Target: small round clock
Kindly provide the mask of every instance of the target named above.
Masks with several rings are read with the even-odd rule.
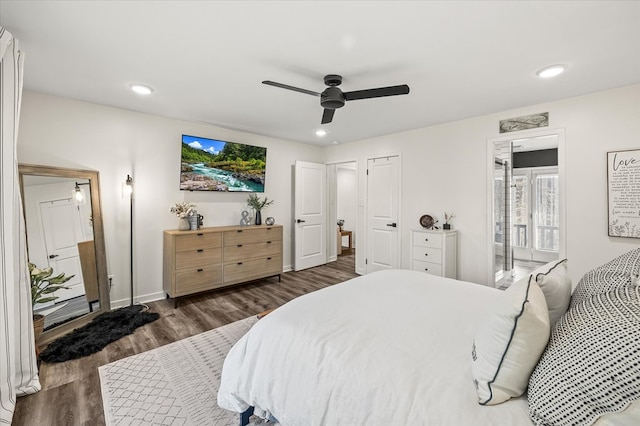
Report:
[[[272,217],[267,217],[265,220],[265,224],[270,226],[274,224],[275,223],[275,219]]]
[[[428,229],[432,228],[434,224],[434,220],[432,216],[428,215],[425,215],[421,216],[419,221],[421,226]]]

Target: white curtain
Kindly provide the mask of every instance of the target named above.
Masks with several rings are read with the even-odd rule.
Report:
[[[11,424],[17,396],[33,393],[41,389],[36,362],[26,247],[26,235],[18,177],[16,148],[23,79],[23,57],[18,47],[18,40],[0,26],[0,208],[0,282],[0,424]]]

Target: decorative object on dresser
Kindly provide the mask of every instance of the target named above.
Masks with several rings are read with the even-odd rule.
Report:
[[[251,225],[251,223],[253,219],[249,214],[250,213],[246,210],[243,210],[241,214],[240,225],[242,226],[246,226]]]
[[[439,229],[436,225],[438,221],[438,220],[433,217],[430,215],[424,215],[420,217],[419,222],[422,227],[429,230],[435,229]]]
[[[261,211],[267,207],[274,203],[274,200],[269,200],[266,196],[263,200],[255,194],[250,194],[247,200],[247,205],[255,210],[255,225],[262,225],[261,216]]]
[[[457,279],[457,231],[419,230],[411,230],[411,269],[426,272],[434,275]]]
[[[168,298],[174,298],[174,306],[176,306],[178,297],[277,275],[280,280],[283,269],[282,262],[283,243],[282,238],[282,225],[266,226],[262,225],[253,227],[237,226],[209,227],[196,231],[182,231],[168,230],[164,231],[164,239],[163,286]]]
[[[455,216],[454,212],[450,213],[444,212],[445,222],[443,225],[443,229],[446,230],[450,230],[451,228],[451,224],[449,223]]]
[[[265,224],[269,226],[274,225],[275,223],[275,219],[272,217],[267,217],[265,220]]]
[[[188,202],[181,202],[175,204],[175,206],[170,207],[170,212],[176,215],[179,219],[178,226],[178,230],[185,231],[190,229],[188,218],[198,214],[195,210],[196,205]]]
[[[344,219],[338,219],[337,222],[338,228],[339,226],[339,231],[342,232],[342,226],[343,226],[345,222]]]

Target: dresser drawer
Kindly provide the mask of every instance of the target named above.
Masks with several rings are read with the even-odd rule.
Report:
[[[174,297],[214,288],[218,287],[222,285],[222,267],[219,265],[197,268],[195,268],[188,270],[184,270],[176,273],[175,278],[175,292]]]
[[[424,261],[431,263],[435,263],[440,264],[442,263],[442,251],[441,249],[426,247],[413,247],[413,260]]]
[[[242,230],[226,231],[224,234],[224,246],[234,246],[240,244],[273,241],[282,241],[282,227],[271,227],[249,228]]]
[[[282,242],[279,240],[275,241],[269,241],[257,243],[239,244],[232,246],[224,246],[224,262],[235,261],[250,258],[261,258],[281,254],[282,250]]]
[[[440,264],[422,261],[416,260],[412,260],[412,270],[420,271],[429,273],[438,276],[442,276],[442,265]]]
[[[224,265],[224,280],[225,284],[229,284],[279,274],[282,272],[282,255],[275,255],[262,258],[245,261],[230,263]]]
[[[175,252],[195,250],[199,249],[221,247],[222,245],[222,233],[204,232],[194,232],[175,236]]]
[[[426,247],[441,248],[442,246],[442,234],[413,232],[413,242],[412,242],[414,246]]]
[[[175,268],[178,270],[208,266],[213,264],[220,263],[222,259],[222,248],[203,248],[194,250],[176,252],[175,256]]]

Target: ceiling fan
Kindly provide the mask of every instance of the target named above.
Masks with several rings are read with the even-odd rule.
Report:
[[[261,82],[264,84],[294,91],[320,97],[320,103],[324,110],[322,117],[321,124],[326,124],[331,122],[333,118],[335,110],[344,106],[345,102],[355,100],[408,94],[410,89],[407,84],[347,92],[343,92],[338,86],[342,83],[342,76],[334,74],[329,74],[324,77],[324,84],[329,86],[321,93],[267,80]]]

